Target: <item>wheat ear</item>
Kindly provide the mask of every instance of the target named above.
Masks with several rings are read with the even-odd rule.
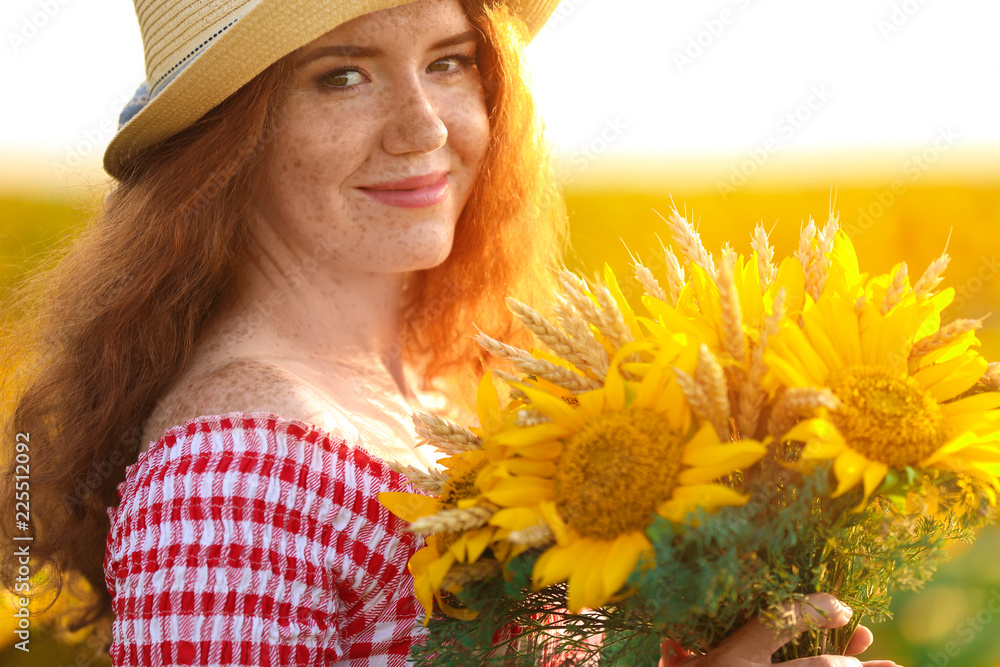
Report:
[[[416,411],[411,416],[416,433],[426,442],[445,454],[452,455],[481,448],[482,444],[481,439],[468,429],[427,413]]]
[[[409,532],[420,535],[424,535],[461,532],[478,528],[486,524],[496,511],[496,506],[473,506],[465,509],[458,508],[442,510],[432,515],[421,517],[413,522],[405,529]]]
[[[708,275],[714,279],[716,275],[716,269],[711,254],[707,252],[703,244],[699,233],[689,221],[677,211],[676,206],[672,205],[668,219],[657,213],[667,224],[674,242],[683,257],[703,269]]]
[[[950,257],[946,252],[931,263],[914,286],[913,291],[916,298],[919,301],[932,295],[934,290],[940,283],[943,279],[943,274],[950,262]]]
[[[497,560],[482,558],[471,564],[454,563],[441,581],[441,588],[445,590],[457,590],[472,582],[493,578],[500,574],[502,567]]]
[[[774,404],[768,425],[768,431],[773,436],[779,438],[785,435],[802,417],[812,413],[816,409],[821,407],[833,410],[837,409],[840,403],[836,396],[827,388],[808,388],[796,387],[787,389]]]
[[[410,465],[399,464],[395,462],[387,461],[387,465],[394,471],[405,476],[410,484],[424,491],[433,495],[440,495],[448,482],[449,478],[441,472],[435,469],[427,470],[423,470]]]
[[[983,319],[960,319],[952,322],[929,336],[922,338],[913,345],[910,354],[910,359],[922,356],[949,344],[968,333],[980,329],[983,324]]]
[[[768,235],[762,224],[758,223],[755,228],[751,241],[751,248],[757,253],[760,290],[765,293],[777,276],[777,267],[773,264],[774,252],[774,248],[769,243]]]
[[[901,302],[907,291],[907,281],[908,269],[906,263],[902,262],[893,276],[892,282],[889,287],[883,300],[881,307],[881,312],[884,316],[893,308]]]

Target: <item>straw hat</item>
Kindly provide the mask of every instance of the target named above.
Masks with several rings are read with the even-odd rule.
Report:
[[[119,121],[119,129],[104,154],[104,167],[111,176],[120,176],[120,166],[133,154],[190,126],[199,118],[277,60],[347,21],[364,14],[414,1],[408,0],[134,0],[145,50],[146,80],[123,111]],[[532,39],[554,10],[559,0],[508,0],[524,20]]]

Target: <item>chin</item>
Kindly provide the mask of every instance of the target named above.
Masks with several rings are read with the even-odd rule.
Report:
[[[399,271],[414,271],[430,269],[440,265],[450,256],[453,247],[454,235],[454,224],[447,226],[439,226],[431,228],[424,228],[418,233],[411,234],[406,245],[410,256],[399,258]]]

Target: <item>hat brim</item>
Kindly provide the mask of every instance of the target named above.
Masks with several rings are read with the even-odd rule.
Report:
[[[345,22],[368,13],[412,2],[416,0],[356,0],[352,2],[325,2],[314,0],[261,0],[252,9],[213,40],[213,44],[198,55],[116,133],[104,153],[104,168],[111,175],[119,179],[121,166],[134,154],[185,129],[274,62]],[[515,9],[527,25],[531,39],[535,36],[555,9],[560,0],[520,0]]]

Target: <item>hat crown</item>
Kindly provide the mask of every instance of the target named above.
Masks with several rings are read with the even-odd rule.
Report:
[[[149,94],[152,98],[215,38],[248,12],[258,0],[135,0],[134,4],[144,47],[145,64]]]

